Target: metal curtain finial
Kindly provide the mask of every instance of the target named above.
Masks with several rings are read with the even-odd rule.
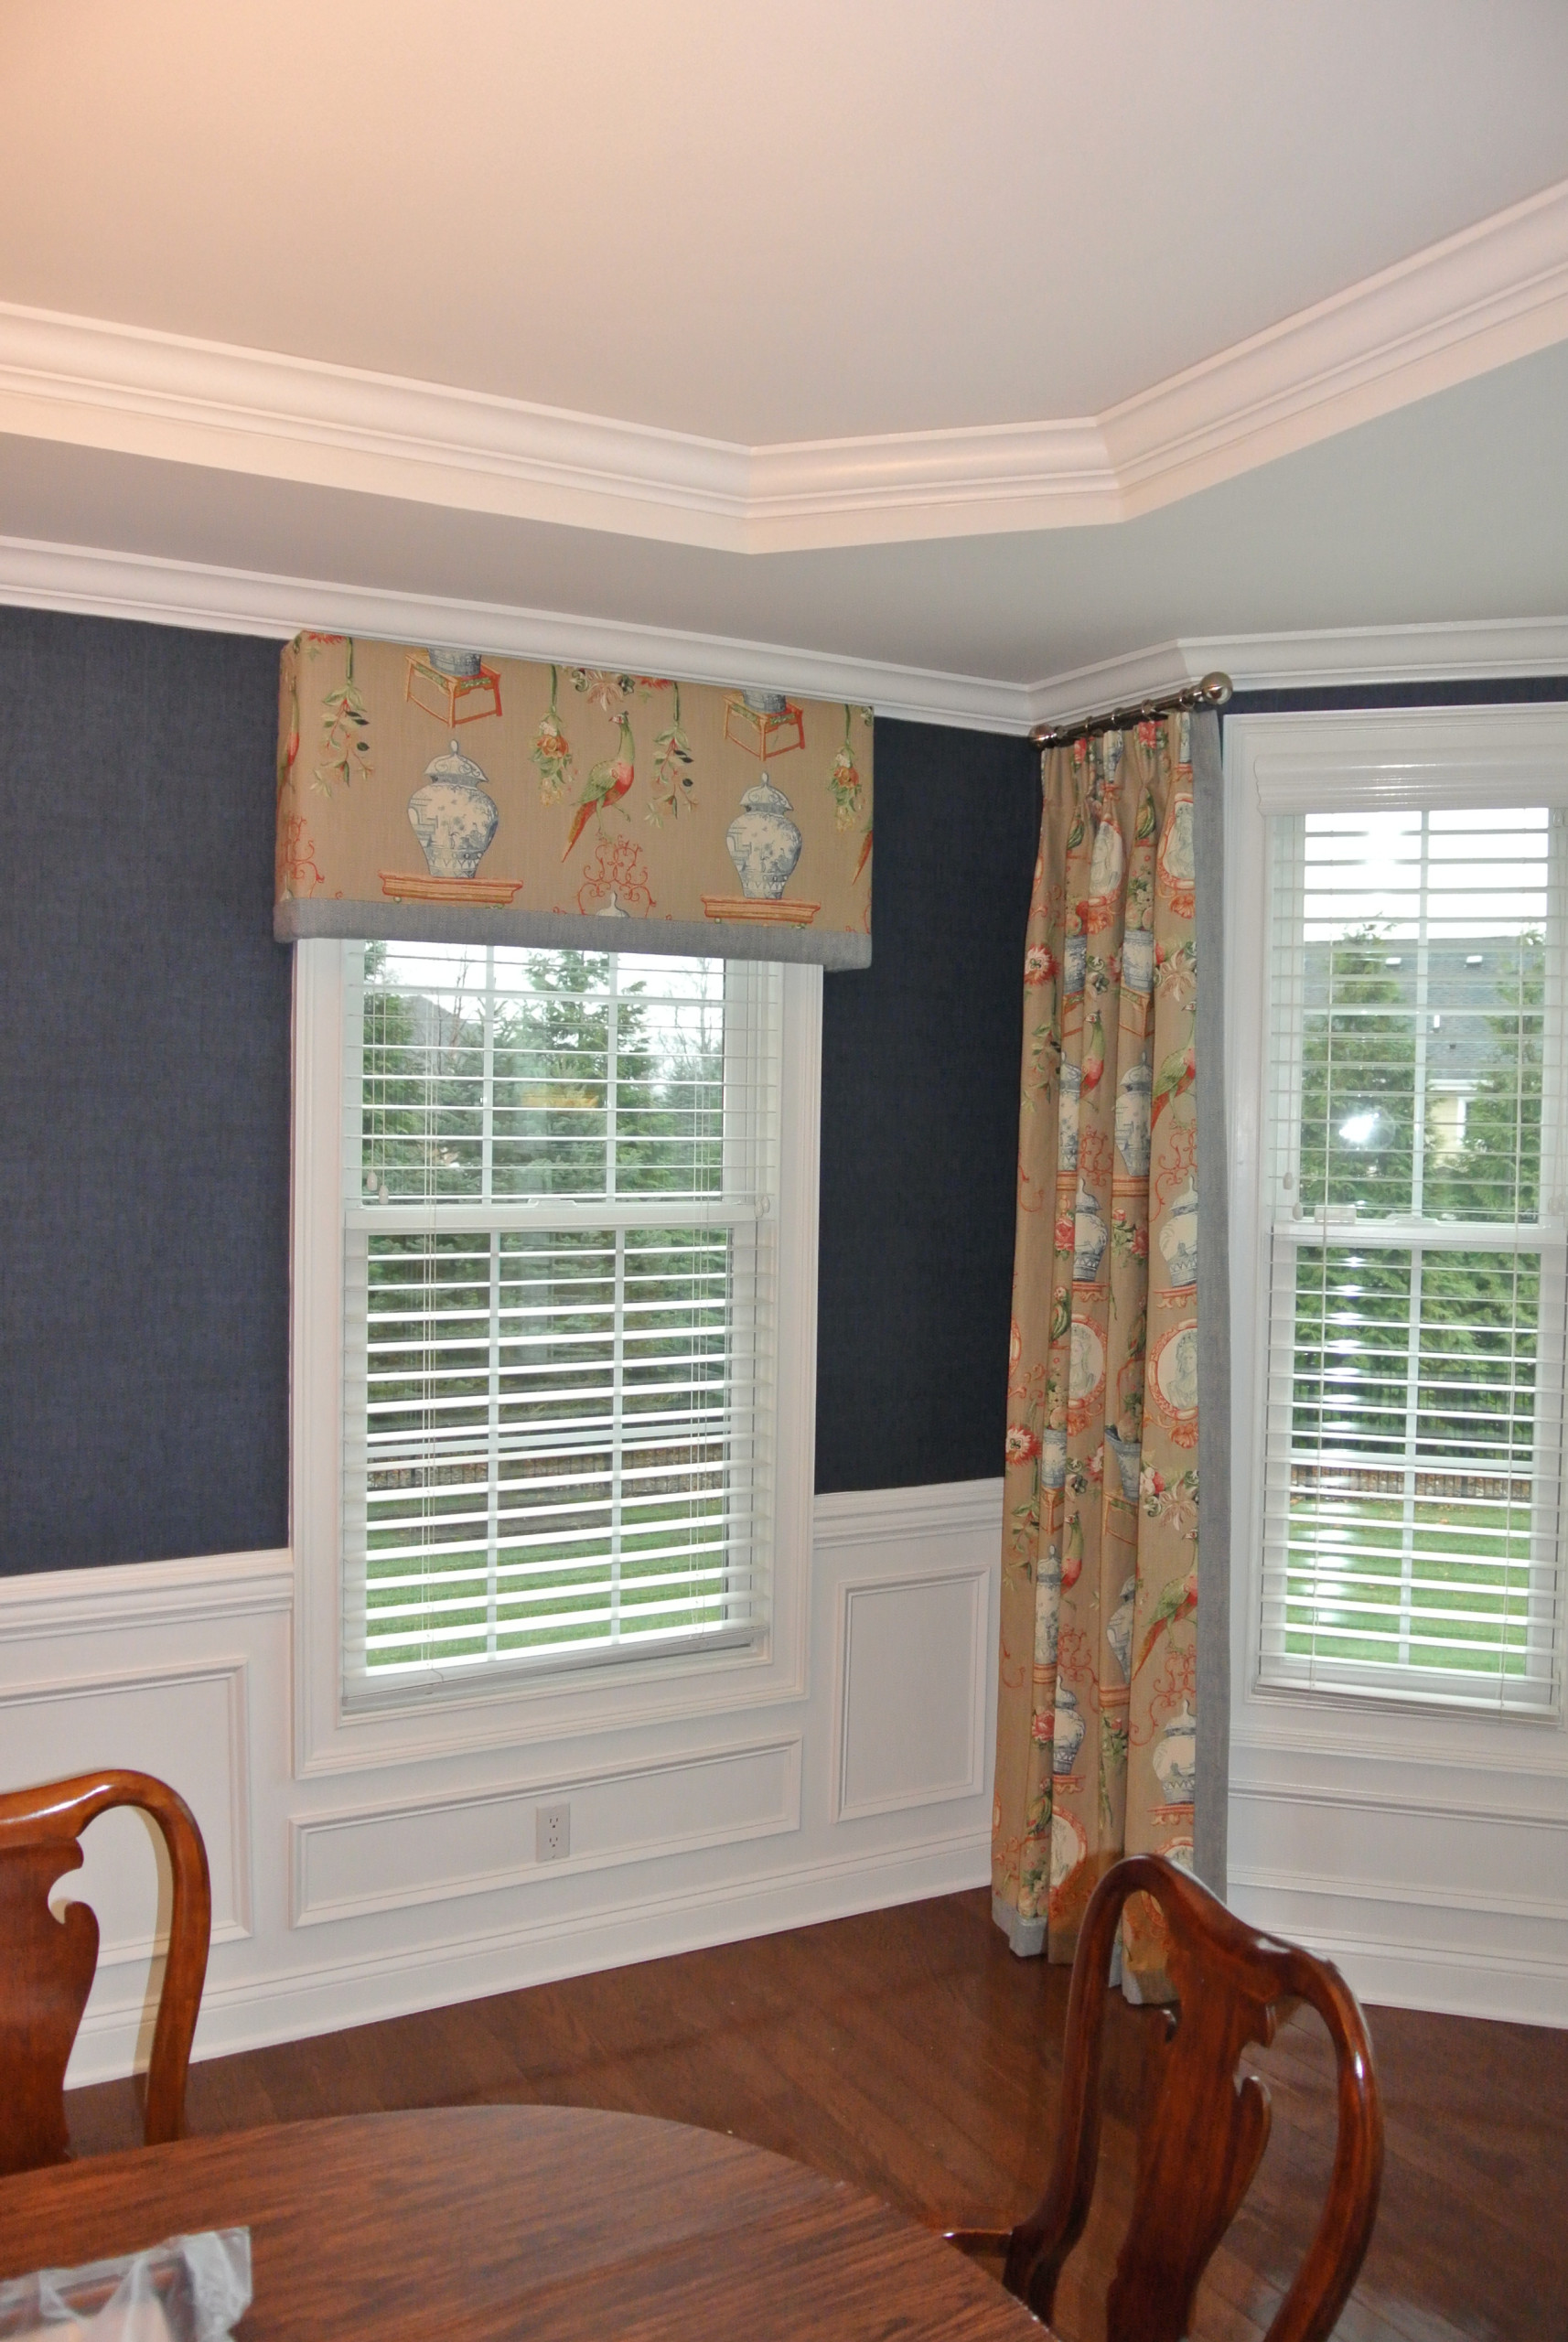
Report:
[[[1222,708],[1233,695],[1231,678],[1218,670],[1168,695],[1146,699],[1134,706],[1122,706],[1064,725],[1034,726],[1028,736],[1033,746],[1042,749],[1146,721],[1164,714],[1199,707]]]

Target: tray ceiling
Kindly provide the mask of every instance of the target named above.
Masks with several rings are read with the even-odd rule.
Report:
[[[1507,618],[1558,608],[1568,479],[1568,11],[1547,0],[1493,12],[1429,0],[1174,11],[1158,0],[1082,5],[798,0],[742,11],[708,0],[416,7],[408,0],[217,10],[193,0],[67,0],[6,16],[7,138],[0,147],[0,530],[6,537],[455,603],[717,636],[1016,685],[1174,635]],[[25,596],[29,555],[0,553],[0,591]]]

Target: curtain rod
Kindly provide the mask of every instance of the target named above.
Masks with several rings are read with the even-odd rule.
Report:
[[[1224,706],[1234,693],[1230,677],[1216,671],[1174,693],[1059,725],[1036,725],[1027,736],[1032,745],[1042,749],[1105,732],[1122,728],[1166,713],[1203,706],[1218,709]]]

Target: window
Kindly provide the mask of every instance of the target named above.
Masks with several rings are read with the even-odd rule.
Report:
[[[1368,808],[1343,790],[1334,811],[1275,813],[1271,823],[1268,1126],[1263,1171],[1268,1292],[1260,1669],[1261,1681],[1550,1713],[1558,1700],[1558,1592],[1565,1297],[1563,1005],[1565,816],[1542,805]]]
[[[433,944],[306,942],[295,954],[295,1464],[296,1763],[304,1772],[690,1716],[800,1696],[810,1546],[821,971],[758,962]]]
[[[777,1183],[778,971],[758,963],[457,946],[349,945],[345,983],[344,1646],[350,1698],[410,1677],[439,1681],[477,1667],[596,1661],[754,1634],[766,1608],[772,1246],[768,1217]]]

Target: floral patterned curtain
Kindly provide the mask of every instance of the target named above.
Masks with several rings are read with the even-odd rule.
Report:
[[[1191,1866],[1197,1767],[1197,963],[1191,716],[1183,713],[1052,749],[1045,760],[1043,821],[1026,943],[1016,1243],[1010,1362],[993,1876],[995,1914],[1017,1950],[1070,1961],[1086,1902],[1098,1878],[1122,1852],[1157,1851]],[[1141,1896],[1131,1905],[1122,1944],[1124,1985],[1133,1999],[1168,1998],[1157,1912]]]

